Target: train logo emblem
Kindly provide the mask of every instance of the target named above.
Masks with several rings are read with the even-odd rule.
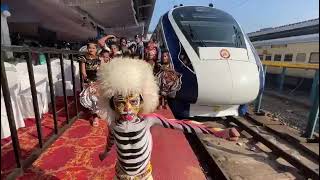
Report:
[[[228,50],[226,49],[222,49],[220,52],[220,56],[225,59],[226,59],[230,58],[230,54]]]

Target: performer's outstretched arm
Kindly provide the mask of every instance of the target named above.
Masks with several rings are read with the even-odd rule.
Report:
[[[110,130],[110,125],[109,128],[109,133],[105,149],[103,153],[99,154],[99,157],[102,162],[108,154],[114,144],[115,138],[114,140],[114,136],[111,129]]]
[[[146,120],[151,123],[151,126],[157,125],[166,128],[175,129],[183,131],[184,133],[201,134],[211,134],[217,136],[215,137],[225,138],[231,140],[237,140],[240,135],[237,130],[233,128],[222,130],[218,128],[210,128],[201,124],[201,123],[197,124],[191,121],[187,121],[171,119],[168,119],[160,115],[156,114],[149,114],[151,115],[146,115],[144,116],[145,120]]]

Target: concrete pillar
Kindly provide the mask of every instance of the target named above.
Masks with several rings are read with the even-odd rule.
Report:
[[[317,93],[316,86],[319,82],[319,70],[316,70],[313,80],[312,86],[310,94],[310,99],[311,103],[313,102],[315,95],[319,93],[318,91]]]
[[[309,114],[308,122],[305,134],[303,135],[307,138],[312,138],[316,127],[317,122],[319,118],[319,92],[318,94],[319,88],[319,84],[316,84],[316,93],[314,98],[313,99],[313,104]]]
[[[285,78],[287,68],[285,67],[283,67],[282,72],[280,76],[280,82],[278,91],[281,93],[283,90],[283,89]]]

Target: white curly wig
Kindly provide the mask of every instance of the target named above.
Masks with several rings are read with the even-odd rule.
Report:
[[[155,78],[153,74],[152,66],[146,62],[142,60],[133,59],[125,58],[115,58],[110,63],[102,64],[98,72],[98,81],[100,82],[99,95],[100,93],[99,102],[99,106],[105,114],[103,118],[108,118],[109,122],[117,118],[115,112],[110,106],[110,101],[113,96],[120,94],[126,96],[132,93],[137,93],[141,95],[143,100],[142,107],[139,113],[151,113],[157,108],[159,101],[159,94],[158,96],[159,88]]]

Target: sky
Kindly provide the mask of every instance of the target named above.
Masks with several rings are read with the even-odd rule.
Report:
[[[319,18],[319,0],[156,0],[156,4],[149,28],[149,32],[153,32],[161,16],[172,8],[175,4],[192,5],[197,5],[208,6],[209,3],[213,3],[215,8],[225,11],[233,16],[239,23],[244,29],[245,33],[253,32],[261,29],[262,28],[274,27],[298,22],[316,18]]]

